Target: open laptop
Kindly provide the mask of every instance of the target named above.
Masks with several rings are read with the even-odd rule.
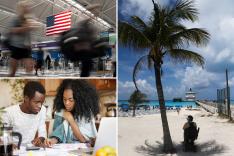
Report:
[[[87,155],[95,155],[96,151],[100,148],[104,147],[105,146],[109,146],[113,147],[117,150],[116,142],[117,134],[117,129],[116,131],[117,125],[117,118],[113,117],[102,117],[99,128],[95,143],[94,148],[81,149],[81,151],[77,150],[73,150],[69,151],[70,154],[74,154],[81,153],[85,152]]]
[[[93,153],[95,153],[98,149],[103,147],[104,146],[109,146],[113,147],[117,150],[116,142],[117,140],[117,118],[113,117],[103,117],[101,120],[97,136],[95,144]]]

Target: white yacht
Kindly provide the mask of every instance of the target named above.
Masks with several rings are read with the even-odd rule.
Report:
[[[193,92],[191,88],[190,88],[188,92],[185,93],[185,97],[186,101],[195,101],[196,97],[196,92]]]

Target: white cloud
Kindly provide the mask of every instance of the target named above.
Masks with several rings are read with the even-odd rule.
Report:
[[[152,3],[151,1],[137,0],[126,0],[124,1],[123,2],[122,6],[120,6],[121,8],[121,12],[122,14],[127,16],[136,15],[147,20],[150,15],[150,11],[151,12],[153,8]],[[149,8],[150,9],[145,9],[145,8]]]
[[[168,86],[165,86],[164,91],[164,93],[165,99],[170,100],[174,98],[175,97],[179,97],[178,91],[177,88]]]
[[[175,97],[178,97],[185,98],[185,92],[189,90],[189,88],[191,88],[196,92],[197,92],[199,97],[204,98],[206,98],[208,90],[209,90],[209,94],[212,94],[212,97],[216,96],[216,89],[221,88],[224,86],[223,81],[224,74],[215,74],[211,72],[209,72],[205,69],[203,69],[200,67],[193,65],[195,66],[189,67],[184,68],[186,69],[178,69],[174,76],[175,80],[175,82],[178,82],[172,85],[168,86],[165,85],[164,90],[166,99],[171,99]],[[233,79],[233,86],[234,84],[234,77]]]
[[[153,10],[153,4],[151,0],[148,1],[144,0],[123,0],[122,4],[119,9],[123,15],[128,15],[126,16],[132,15],[136,15],[144,19],[148,20],[149,16],[150,18],[151,13]],[[161,4],[167,4],[169,0],[155,0],[157,3],[157,1]]]
[[[120,98],[126,98],[124,99],[128,98],[127,99],[129,98],[131,94],[135,89],[134,83],[131,81],[126,81],[124,82],[120,81],[118,82],[119,86],[119,94]],[[137,85],[140,91],[148,95],[148,97],[155,97],[156,93],[156,90],[154,86],[153,86],[144,79],[141,79],[137,80]]]
[[[156,92],[156,91],[155,87],[154,87],[145,80],[143,80],[139,79],[138,81],[137,79],[137,84],[139,89],[143,91],[141,92],[144,92],[148,94],[151,94]]]
[[[231,57],[231,53],[230,49],[224,48],[226,49],[224,49],[219,53],[218,54],[215,59],[215,62],[220,62]]]
[[[137,84],[139,88],[143,93],[147,94],[148,98],[151,99],[158,99],[157,91],[156,90],[155,85],[153,85],[147,81],[142,79],[138,79],[140,80],[137,80]],[[133,91],[135,90],[135,86],[134,86],[133,82],[129,81],[124,81],[126,82],[119,81],[119,99],[128,99]],[[183,88],[179,88],[168,86],[164,86],[163,90],[164,92],[164,98],[168,100],[168,99],[172,99],[174,97],[179,97],[184,96],[185,89]]]
[[[197,7],[199,10],[199,20],[196,24],[195,26],[193,25],[195,24],[191,23],[186,24],[191,27],[195,27],[202,27],[209,31],[211,35],[211,40],[208,46],[203,48],[200,48],[200,54],[205,57],[206,61],[206,65],[208,68],[207,70],[210,72],[222,72],[223,68],[224,68],[228,65],[233,67],[234,65],[234,51],[233,53],[234,45],[234,9],[233,7],[234,1],[230,0],[221,1],[205,0],[196,0]],[[214,69],[217,68],[216,70]]]
[[[148,79],[150,81],[155,82],[155,77],[151,76],[149,76]]]
[[[217,25],[219,26],[217,26],[220,31],[221,32],[217,34],[219,34],[221,38],[219,39],[223,39],[227,41],[233,41],[234,39],[234,17],[233,17],[229,15],[228,14],[225,18],[221,19],[219,24]]]
[[[194,66],[190,67],[187,67],[184,74],[184,78],[181,81],[182,85],[186,87],[187,88],[195,88],[199,89],[206,88],[210,86],[212,82],[213,81],[217,80],[215,74],[208,72],[200,67]]]
[[[184,77],[184,69],[178,69],[177,67],[176,71],[173,76],[177,79],[180,79]]]
[[[229,86],[232,87],[234,86],[234,77],[233,77],[227,82],[229,82]],[[226,84],[226,83],[225,82],[225,84]]]

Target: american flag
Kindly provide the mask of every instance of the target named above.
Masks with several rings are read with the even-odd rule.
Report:
[[[48,36],[61,33],[65,31],[70,29],[71,27],[71,11],[64,11],[66,12],[62,12],[58,14],[47,17],[46,32],[46,36]]]

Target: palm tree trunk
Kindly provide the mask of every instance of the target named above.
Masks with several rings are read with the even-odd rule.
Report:
[[[133,117],[135,117],[136,104],[133,104]]]
[[[171,137],[168,122],[166,112],[164,96],[163,91],[161,80],[161,66],[154,63],[155,74],[156,80],[156,85],[158,97],[160,108],[161,117],[163,130],[163,134],[164,152],[169,153],[174,153],[175,151],[174,147],[173,146]]]

